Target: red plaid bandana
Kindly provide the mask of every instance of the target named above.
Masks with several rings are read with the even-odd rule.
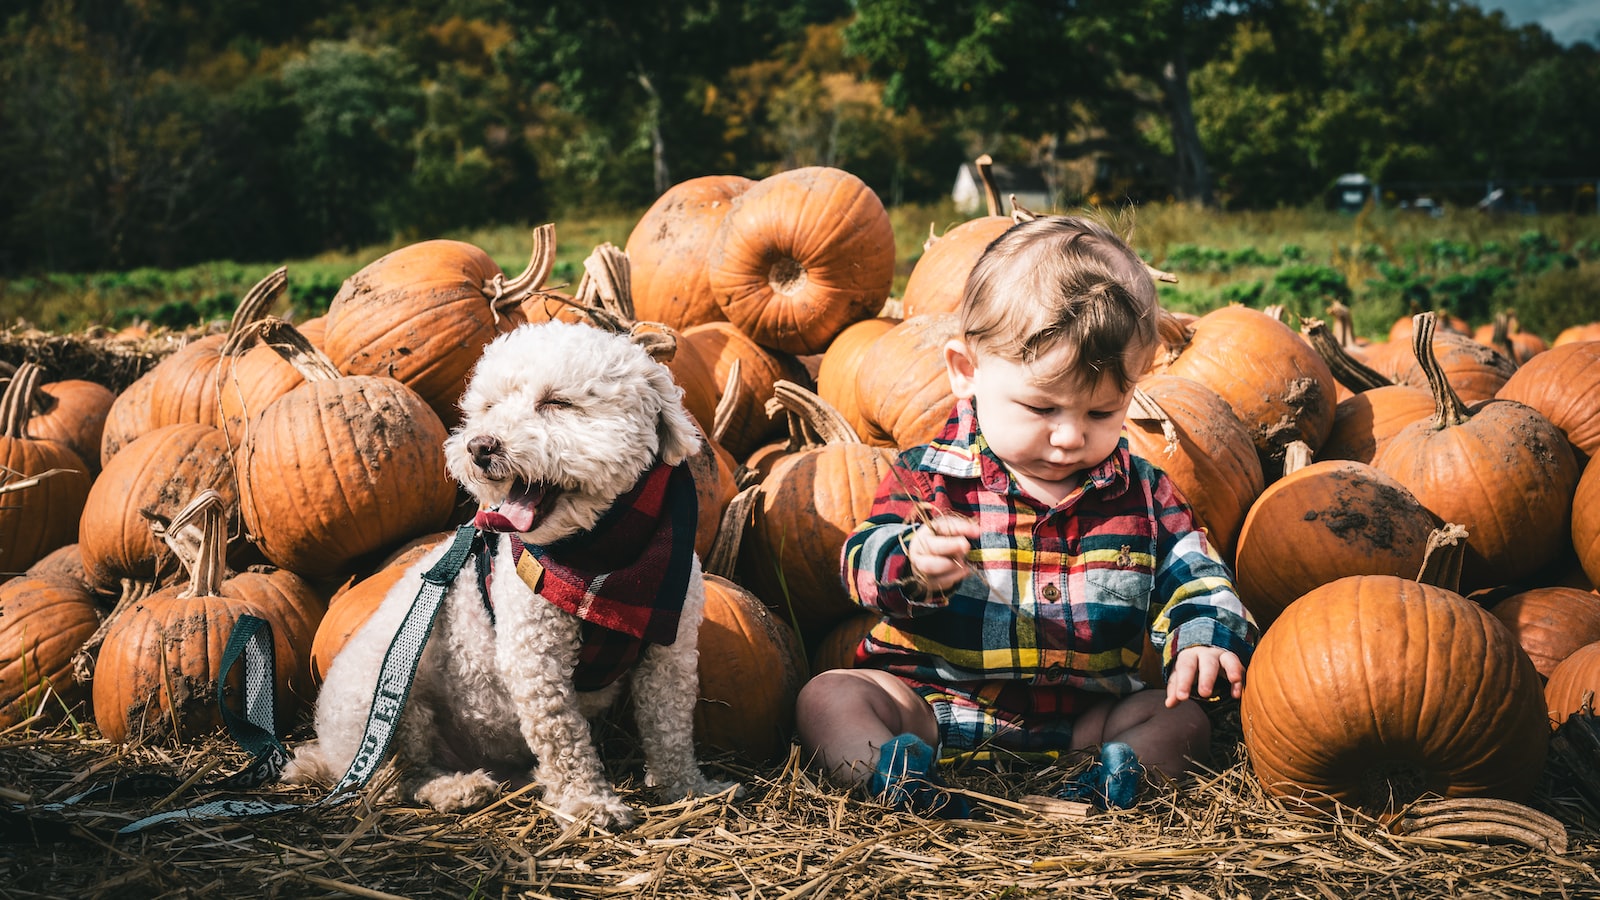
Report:
[[[516,534],[510,535],[517,573],[537,594],[586,622],[576,682],[580,690],[592,690],[614,681],[636,661],[645,643],[672,644],[676,638],[693,559],[698,506],[693,477],[686,466],[656,465],[615,501],[590,531],[544,545],[524,545]]]

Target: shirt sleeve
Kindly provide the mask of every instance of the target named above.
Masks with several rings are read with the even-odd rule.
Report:
[[[1166,598],[1154,617],[1151,628],[1152,642],[1162,649],[1163,671],[1169,675],[1178,652],[1190,646],[1213,646],[1235,653],[1247,666],[1260,633],[1256,623],[1237,595],[1231,573],[1195,522],[1194,513],[1165,474],[1156,469],[1151,487],[1152,509],[1157,521],[1157,564],[1155,586],[1158,598]]]
[[[842,575],[851,599],[862,607],[888,616],[905,618],[945,607],[949,601],[942,595],[930,595],[912,571],[906,551],[906,543],[921,521],[930,514],[949,507],[946,495],[935,489],[927,475],[903,465],[903,454],[879,486],[869,517],[858,525],[846,539],[842,552]]]

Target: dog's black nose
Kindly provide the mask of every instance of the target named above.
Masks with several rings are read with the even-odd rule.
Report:
[[[489,436],[476,436],[468,442],[467,447],[473,458],[474,463],[481,468],[488,468],[501,449],[501,443],[497,438]]]

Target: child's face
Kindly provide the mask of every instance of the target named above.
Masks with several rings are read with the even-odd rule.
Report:
[[[980,426],[992,450],[1038,499],[1057,501],[1077,485],[1077,476],[1107,459],[1116,448],[1133,393],[1108,378],[1087,386],[1067,376],[1041,384],[1036,373],[1054,371],[1048,354],[1029,367],[990,355],[979,356],[964,341],[954,340],[945,346],[948,373],[955,396],[973,398]]]

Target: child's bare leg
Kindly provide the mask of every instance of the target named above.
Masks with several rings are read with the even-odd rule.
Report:
[[[802,747],[813,756],[818,767],[844,784],[863,784],[875,770],[881,746],[897,735],[912,732],[933,747],[938,745],[937,725],[930,705],[897,677],[877,669],[838,669],[822,672],[805,685],[797,698],[796,713],[797,729]]]
[[[1161,690],[1146,690],[1122,698],[1101,703],[1082,714],[1074,724],[1073,741],[1074,750],[1114,741],[1125,743],[1135,752],[1143,765],[1160,770],[1171,778],[1193,771],[1196,762],[1203,762],[1209,758],[1210,722],[1203,708],[1195,701],[1186,701],[1170,709],[1165,706],[1165,692]]]

